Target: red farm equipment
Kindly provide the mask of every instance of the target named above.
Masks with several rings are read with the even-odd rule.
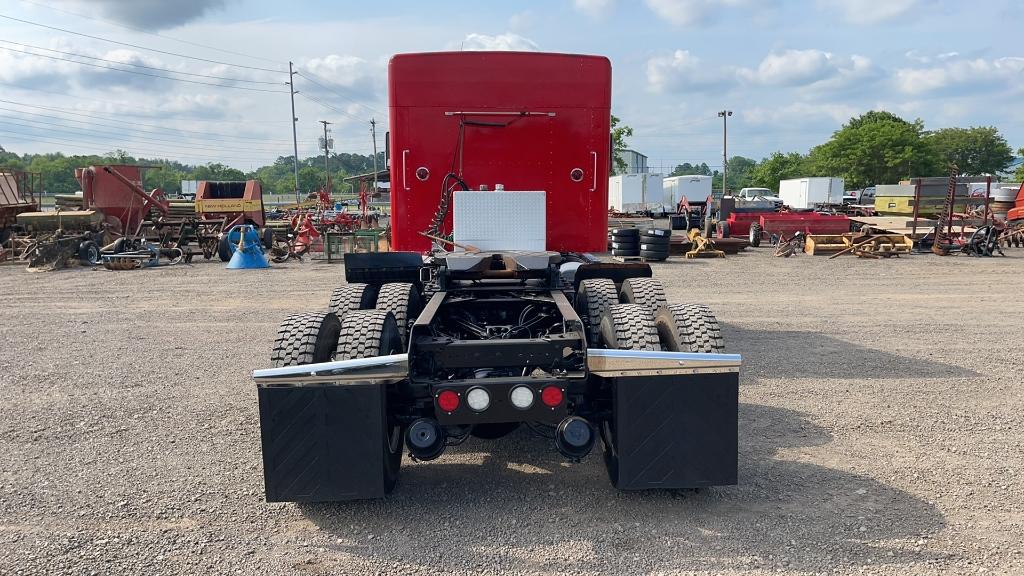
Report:
[[[717,235],[724,238],[735,237],[748,238],[751,246],[757,247],[765,237],[783,239],[792,237],[795,233],[836,235],[850,232],[851,222],[848,216],[807,211],[754,210],[732,208],[723,206],[728,214],[717,223]]]
[[[18,170],[0,169],[0,262],[4,261],[13,251],[13,246],[6,245],[16,229],[17,217],[21,213],[38,211],[40,206],[37,198],[42,192],[42,174]]]
[[[551,440],[551,448],[576,461],[601,444],[611,483],[623,490],[679,488],[734,484],[737,480],[737,427],[739,355],[725,354],[717,322],[706,306],[670,303],[648,264],[603,262],[585,253],[606,248],[611,67],[604,57],[537,53],[459,52],[396,55],[389,65],[393,242],[401,252],[346,254],[346,283],[334,290],[328,310],[290,315],[280,327],[271,359],[274,368],[253,371],[258,393],[266,496],[268,501],[324,501],[382,497],[395,487],[405,449],[416,460],[431,460],[470,436],[494,440],[523,425]]]

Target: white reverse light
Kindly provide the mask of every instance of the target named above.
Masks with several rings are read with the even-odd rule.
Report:
[[[533,391],[528,386],[516,386],[511,392],[510,398],[513,405],[519,409],[527,409],[531,407],[534,402],[535,396]]]
[[[474,388],[469,390],[466,396],[467,405],[474,411],[479,412],[486,410],[490,404],[490,395],[484,388]]]

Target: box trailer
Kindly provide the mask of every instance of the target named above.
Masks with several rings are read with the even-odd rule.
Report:
[[[396,486],[405,452],[420,462],[443,457],[445,450],[472,437],[493,441],[521,427],[545,437],[548,448],[578,462],[599,444],[612,485],[624,490],[689,488],[733,484],[737,481],[739,355],[724,354],[720,328],[706,305],[670,303],[647,263],[600,262],[585,252],[605,249],[607,231],[611,66],[607,57],[494,51],[395,55],[389,65],[390,163],[396,205],[392,220],[393,238],[402,251],[345,255],[345,282],[333,291],[328,309],[290,315],[280,326],[271,356],[272,368],[254,371],[258,398],[266,499],[270,501],[324,501],[382,497]],[[432,248],[425,232],[446,248],[451,234],[489,244],[479,251]],[[470,471],[450,489],[480,480]],[[525,220],[536,233],[520,234]],[[532,245],[546,238],[546,252]]]
[[[691,205],[705,202],[712,194],[712,177],[704,175],[684,175],[663,178],[664,201],[666,205],[675,207],[684,196]]]
[[[675,211],[675,204],[665,204],[662,186],[662,176],[657,174],[623,174],[609,177],[609,208],[625,213],[643,213]]]
[[[823,205],[843,205],[844,183],[843,178],[821,177],[804,178],[785,180],[780,181],[779,195],[784,205],[796,210],[804,210],[813,209]]]

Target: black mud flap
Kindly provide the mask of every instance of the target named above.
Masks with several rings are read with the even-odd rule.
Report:
[[[267,502],[308,502],[379,498],[385,496],[391,487],[386,485],[384,446],[385,394],[381,384],[331,385],[280,387],[258,387],[262,447],[266,496]]]
[[[738,434],[738,373],[641,376],[610,378],[613,392],[613,420],[604,432],[606,462],[612,484],[623,490],[694,488],[737,484]]]

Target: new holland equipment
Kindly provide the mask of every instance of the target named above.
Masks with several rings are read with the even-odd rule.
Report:
[[[523,425],[553,440],[551,447],[573,461],[582,458],[600,443],[611,482],[620,489],[681,488],[737,483],[737,418],[739,355],[724,354],[719,326],[707,306],[671,303],[646,264],[601,262],[586,253],[606,249],[608,192],[611,67],[607,58],[560,54],[461,52],[397,55],[390,61],[389,78],[393,253],[345,255],[346,282],[332,293],[329,309],[290,315],[279,328],[269,368],[253,371],[258,393],[266,496],[268,501],[324,501],[382,497],[395,487],[404,451],[416,460],[432,460],[470,436],[493,440]]]

